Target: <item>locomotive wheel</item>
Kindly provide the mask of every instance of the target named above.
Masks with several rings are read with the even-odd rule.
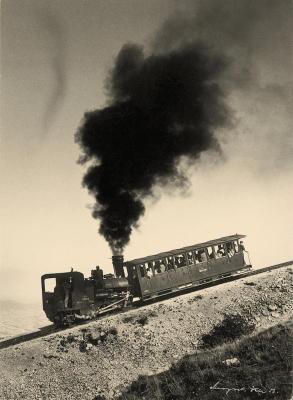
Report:
[[[54,322],[54,323],[57,327],[62,329],[71,327],[75,322],[76,319],[74,314],[69,314],[62,312],[61,312],[55,317]]]

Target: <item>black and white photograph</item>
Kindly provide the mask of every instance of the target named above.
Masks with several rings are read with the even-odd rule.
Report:
[[[0,350],[0,400],[293,400],[293,77],[293,0],[1,0],[1,9],[1,125]]]

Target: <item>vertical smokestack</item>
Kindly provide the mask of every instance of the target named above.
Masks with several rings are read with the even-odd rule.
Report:
[[[124,264],[124,256],[122,255],[113,255],[112,257],[112,261],[114,272],[117,277],[125,277],[123,266]]]

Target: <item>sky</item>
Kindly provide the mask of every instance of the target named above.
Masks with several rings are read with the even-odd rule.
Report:
[[[1,0],[1,268],[0,298],[30,301],[40,299],[40,278],[42,274],[67,271],[72,267],[88,276],[92,267],[99,265],[107,272],[111,272],[111,251],[103,236],[99,235],[99,222],[91,216],[91,210],[94,200],[81,184],[86,168],[77,163],[81,151],[74,138],[85,112],[103,108],[109,102],[107,86],[110,71],[121,48],[127,43],[137,43],[144,46],[146,54],[165,54],[181,46],[200,41],[227,60],[228,67],[219,81],[231,112],[230,124],[215,132],[222,150],[220,156],[207,151],[192,164],[182,165],[190,183],[184,190],[171,185],[157,186],[144,201],[146,211],[124,252],[125,259],[135,258],[236,233],[247,234],[245,242],[254,268],[263,267],[292,259],[293,227],[292,102],[292,3],[288,0],[228,1],[119,0],[50,0]]]

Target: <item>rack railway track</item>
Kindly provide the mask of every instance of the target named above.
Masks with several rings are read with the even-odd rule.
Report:
[[[142,303],[139,301],[134,302],[132,307],[112,311],[98,318],[100,320],[108,317],[109,315],[125,313],[141,306],[169,298],[176,297],[180,294],[184,294],[214,286],[229,282],[272,271],[278,269],[291,266],[293,265],[293,260],[291,260],[286,262],[259,269],[241,273],[202,283],[191,286],[184,289],[164,294],[155,298],[151,299],[146,303]],[[0,341],[0,350],[35,339],[44,337],[54,333],[62,332],[68,328],[57,328],[52,324],[47,326],[43,327],[36,331],[30,332]],[[90,320],[79,323],[79,326],[89,323],[94,320]]]

